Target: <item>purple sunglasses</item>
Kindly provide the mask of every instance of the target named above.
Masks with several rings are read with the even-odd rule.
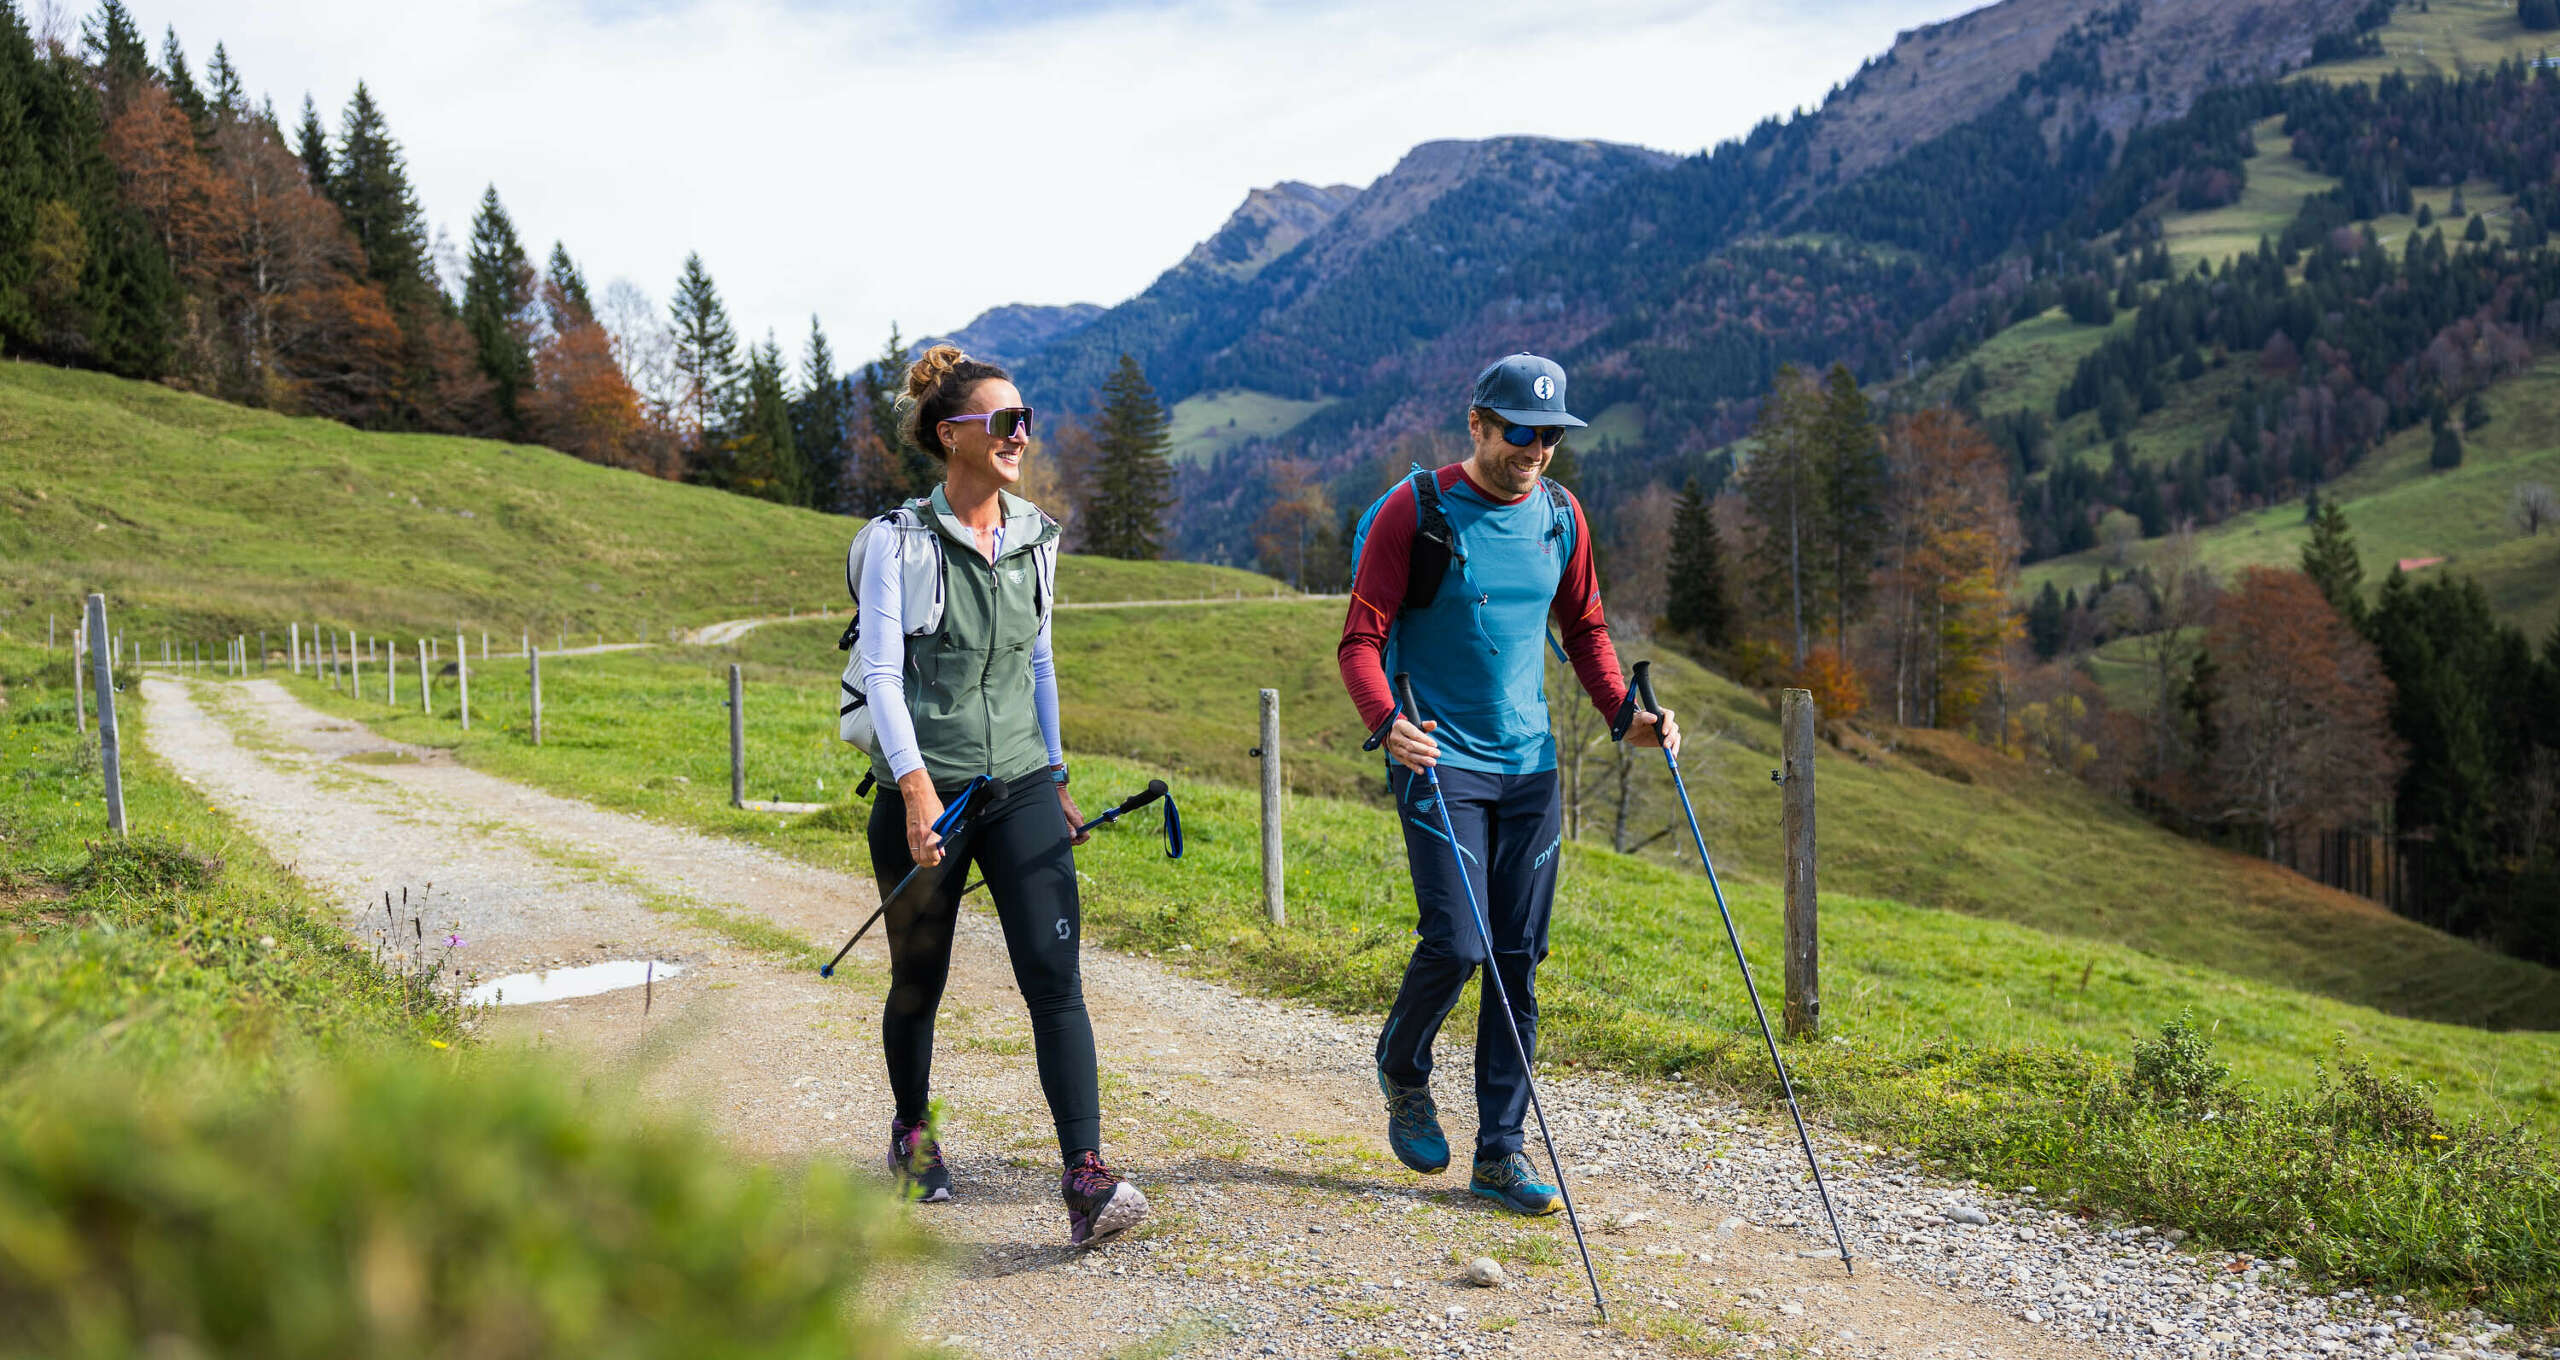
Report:
[[[949,417],[938,423],[978,422],[983,424],[991,437],[1001,439],[1030,436],[1034,408],[1027,406],[1002,408],[993,412]]]

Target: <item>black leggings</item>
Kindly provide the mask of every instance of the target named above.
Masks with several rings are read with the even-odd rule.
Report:
[[[1004,800],[978,814],[957,845],[946,845],[946,856],[956,856],[934,901],[917,910],[888,912],[883,921],[891,963],[891,985],[881,1022],[885,1056],[899,1120],[920,1122],[927,1112],[935,1017],[947,976],[961,893],[972,866],[984,874],[1003,930],[1017,985],[1029,1012],[1040,1081],[1055,1122],[1062,1158],[1099,1149],[1100,1120],[1096,1050],[1081,988],[1079,964],[1080,909],[1069,827],[1052,784],[1036,773],[1014,783]],[[875,871],[884,898],[914,865],[907,846],[905,801],[894,784],[883,782],[866,830]]]

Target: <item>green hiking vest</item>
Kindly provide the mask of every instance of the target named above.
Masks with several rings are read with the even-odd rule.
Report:
[[[1040,574],[1032,550],[1060,533],[1057,524],[1026,499],[999,492],[1005,535],[1000,557],[991,564],[980,552],[971,531],[955,519],[942,487],[930,496],[933,526],[944,539],[945,604],[941,628],[931,635],[907,639],[904,673],[907,706],[915,728],[920,755],[936,788],[950,788],[981,774],[1010,781],[1047,768],[1047,749],[1037,723],[1031,662],[1042,608]]]

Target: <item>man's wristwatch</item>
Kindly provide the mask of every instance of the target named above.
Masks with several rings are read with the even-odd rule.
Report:
[[[1049,767],[1050,778],[1053,784],[1062,787],[1066,786],[1070,783],[1070,779],[1068,767],[1062,763]]]

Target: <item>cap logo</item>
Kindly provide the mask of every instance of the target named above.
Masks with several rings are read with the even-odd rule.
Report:
[[[1551,400],[1555,394],[1555,382],[1551,375],[1539,375],[1533,383],[1533,394],[1540,401]]]

